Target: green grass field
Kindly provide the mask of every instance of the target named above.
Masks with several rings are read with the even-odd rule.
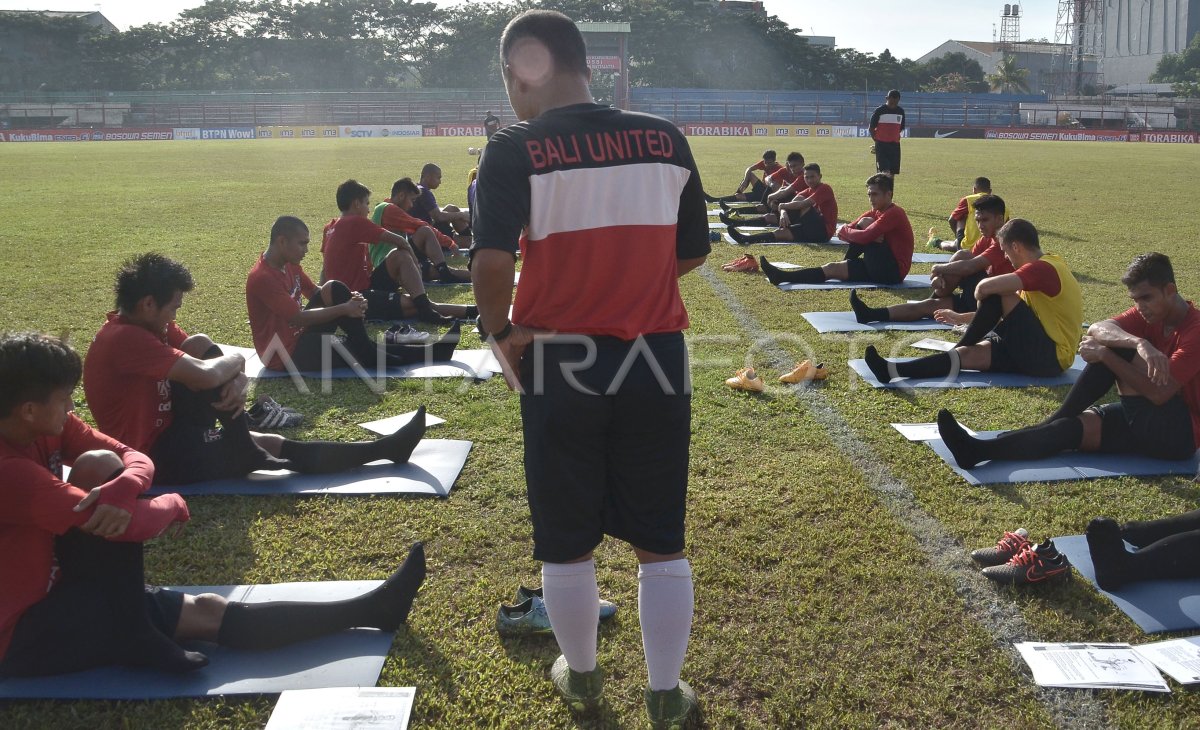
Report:
[[[971,570],[968,550],[993,543],[1003,530],[1025,525],[1035,537],[1080,533],[1093,515],[1140,520],[1195,508],[1200,490],[1187,479],[1121,479],[979,488],[964,483],[924,447],[904,441],[886,424],[929,420],[945,405],[975,429],[1009,428],[1046,415],[1064,392],[1042,389],[938,391],[908,395],[865,388],[845,367],[868,344],[909,356],[904,335],[819,336],[799,318],[802,311],[848,309],[844,291],[780,293],[761,277],[719,271],[742,250],[717,243],[707,266],[685,278],[695,386],[689,540],[697,597],[693,637],[683,676],[699,691],[709,727],[1198,727],[1200,698],[1175,685],[1172,695],[1039,690],[1011,647],[1012,640],[1151,641],[1083,580],[1032,590],[997,590]],[[418,686],[414,727],[571,727],[577,724],[558,703],[545,676],[558,651],[552,639],[501,641],[492,628],[497,605],[522,584],[538,583],[524,497],[517,399],[496,379],[481,383],[391,381],[381,397],[359,382],[337,381],[331,393],[301,394],[278,380],[255,386],[309,416],[297,438],[365,438],[356,423],[425,405],[448,421],[431,435],[474,440],[475,447],[450,499],[213,497],[189,499],[193,520],[182,537],[147,546],[148,579],[173,585],[383,578],[396,566],[413,540],[426,540],[430,572],[406,629],[399,631],[379,684]],[[393,180],[436,160],[446,171],[440,201],[464,204],[469,140],[366,140],[6,145],[0,152],[0,328],[69,332],[82,351],[112,305],[111,282],[120,260],[153,249],[186,262],[199,283],[178,315],[183,329],[237,345],[251,346],[244,301],[244,280],[278,214],[300,215],[316,232],[335,214],[334,187],[353,176],[385,197]],[[908,211],[920,245],[929,226],[940,226],[976,175],[988,175],[1013,212],[1038,224],[1045,248],[1068,258],[1085,293],[1085,319],[1093,322],[1128,306],[1118,278],[1134,254],[1157,249],[1172,256],[1184,295],[1200,290],[1192,191],[1200,146],[907,139],[895,200]],[[0,727],[109,728],[262,727],[275,701],[269,697],[151,702],[12,702],[0,705]],[[601,592],[622,608],[601,634],[600,659],[608,673],[608,709],[585,727],[644,727],[644,672],[636,613],[636,564],[629,550],[609,540],[596,553]],[[821,163],[846,219],[867,208],[863,181],[874,167],[863,140],[693,140],[707,190],[728,193],[766,145]],[[773,382],[780,368],[806,356],[827,363],[834,373],[826,385],[797,391]],[[721,381],[746,362],[758,365],[771,384],[761,397],[732,392]],[[771,249],[771,257],[811,266],[835,259],[833,248],[798,246]],[[872,304],[903,301],[905,293],[869,293]],[[316,245],[306,267],[315,278],[320,266]],[[470,291],[433,293],[466,303]]]

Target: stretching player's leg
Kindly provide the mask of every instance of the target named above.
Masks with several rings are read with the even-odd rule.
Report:
[[[1172,535],[1185,532],[1200,531],[1200,509],[1187,512],[1173,517],[1142,521],[1130,521],[1121,526],[1121,538],[1138,548],[1143,547]]]
[[[303,441],[287,439],[280,435],[252,432],[253,441],[262,449],[286,462],[285,468],[304,473],[333,473],[343,471],[377,460],[386,459],[398,464],[407,462],[413,451],[425,434],[425,409],[422,405],[409,422],[394,433],[371,441],[345,442],[317,441]]]
[[[938,412],[937,421],[940,435],[960,467],[969,469],[984,461],[993,460],[1033,460],[1047,458],[1064,451],[1075,450],[1096,451],[1101,441],[1101,417],[1090,411],[1075,418],[1064,418],[1048,423],[1007,432],[993,439],[978,439],[966,432],[948,410],[943,409]]]
[[[1079,377],[1073,384],[1059,408],[1047,417],[1044,422],[1048,422],[1061,418],[1077,416],[1104,396],[1118,382],[1115,374],[1101,362],[1093,362],[1086,365]],[[1132,362],[1137,354],[1134,350],[1123,348],[1109,348],[1116,354],[1128,362]]]
[[[351,599],[320,602],[296,601],[277,601],[258,603],[231,602],[215,594],[203,594],[185,597],[174,636],[179,640],[201,640],[241,649],[262,650],[274,648],[356,627],[375,628],[392,632],[406,622],[413,602],[426,574],[425,557],[422,542],[413,545],[403,564],[378,588]]]
[[[388,297],[388,302],[394,302],[397,288],[403,288],[410,297],[416,311],[416,316],[423,321],[438,324],[449,324],[448,319],[437,312],[425,292],[425,287],[415,255],[411,248],[398,247],[392,250],[371,275],[371,290],[381,294],[368,297],[369,308],[381,310],[380,314],[392,314],[380,296]],[[368,317],[377,318],[369,310]],[[392,316],[378,318],[392,319]]]
[[[1098,585],[1105,590],[1114,591],[1129,583],[1159,580],[1192,579],[1200,576],[1200,561],[1195,559],[1200,552],[1200,529],[1182,530],[1168,534],[1143,545],[1135,552],[1128,552],[1123,545],[1124,531],[1113,519],[1095,518],[1088,524],[1086,535]]]
[[[451,269],[447,264],[444,252],[433,229],[427,226],[423,226],[409,236],[413,246],[429,259],[440,280],[444,282],[470,282],[470,272],[460,269]]]
[[[953,307],[955,301],[953,297],[933,297],[917,302],[898,304],[885,307],[869,307],[859,296],[853,288],[850,293],[850,303],[858,323],[885,322],[904,322],[915,321],[932,317],[936,310]]]

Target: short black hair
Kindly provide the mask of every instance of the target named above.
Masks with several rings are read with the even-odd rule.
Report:
[[[1005,223],[997,232],[997,239],[1010,243],[1020,243],[1028,248],[1035,249],[1040,249],[1039,235],[1034,225],[1026,219],[1014,218]]]
[[[793,151],[788,154],[785,161],[789,163],[793,162],[797,162],[803,163],[804,159],[803,155],[797,151]]]
[[[763,161],[772,162],[777,159],[777,154],[775,150],[770,149],[763,152],[762,157]]]
[[[819,175],[821,174],[821,169],[818,163],[809,163],[804,166],[803,170],[808,171],[814,172]]]
[[[1003,216],[1006,210],[1005,203],[998,195],[986,194],[976,200],[974,204],[975,210],[991,213]]]
[[[535,9],[526,11],[512,19],[502,33],[500,44],[501,61],[507,64],[511,50],[518,41],[527,38],[533,38],[548,49],[557,73],[576,73],[587,77],[589,73],[585,43],[581,32],[569,17],[556,11]]]
[[[887,92],[886,98],[894,98],[899,99],[901,95],[897,89],[892,89]]]
[[[395,181],[391,189],[391,197],[395,198],[404,193],[410,194],[419,192],[416,184],[408,176]]]
[[[81,378],[82,364],[78,354],[62,339],[35,332],[13,332],[0,334],[0,418],[8,417],[18,405],[28,402],[44,403],[54,391],[65,388],[73,389]]]
[[[434,172],[440,172],[441,168],[435,163],[430,162],[425,164],[421,169],[420,178],[423,179],[428,175]]]
[[[1136,256],[1121,279],[1122,284],[1129,288],[1141,283],[1145,282],[1157,288],[1161,288],[1167,285],[1175,283],[1172,264],[1168,256],[1154,251]]]
[[[156,304],[161,307],[170,302],[176,292],[190,292],[194,287],[194,280],[189,270],[182,264],[157,253],[149,252],[126,260],[118,271],[114,288],[117,308],[121,310],[130,311],[146,296],[152,296]]]
[[[866,186],[876,186],[888,192],[894,192],[894,182],[891,176],[882,173],[878,173],[869,177],[866,181]]]
[[[980,176],[976,178],[973,186],[982,192],[991,193],[992,189],[991,183],[989,178]]]
[[[281,235],[289,236],[298,233],[302,231],[307,232],[309,227],[300,219],[294,216],[285,215],[277,218],[271,229],[269,242],[272,243]]]
[[[369,197],[371,193],[370,189],[353,179],[349,179],[339,185],[336,191],[336,202],[339,210],[343,212],[347,211],[355,201]]]

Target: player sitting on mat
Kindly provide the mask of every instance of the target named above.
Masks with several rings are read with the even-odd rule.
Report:
[[[373,441],[346,443],[291,440],[278,435],[250,432],[243,406],[247,385],[243,356],[223,353],[205,334],[188,336],[174,321],[185,294],[193,289],[192,275],[183,265],[152,252],[127,261],[118,273],[115,287],[117,310],[109,313],[87,352],[84,369],[84,386],[88,404],[100,430],[155,460],[155,484],[185,484],[216,479],[243,477],[258,469],[286,469],[308,473],[338,472],[379,459],[405,463],[425,432],[424,409],[396,433]]]
[[[733,214],[754,213],[767,214],[777,211],[778,205],[789,200],[805,188],[803,181],[803,169],[805,162],[802,153],[792,152],[787,155],[784,166],[764,177],[764,196],[758,199],[752,199],[740,204],[731,204],[723,200],[718,202],[724,212]]]
[[[450,360],[459,340],[459,322],[438,342],[425,347],[429,336],[405,325],[407,332],[392,328],[385,335],[383,344],[369,338],[364,325],[368,305],[364,297],[337,280],[328,280],[318,289],[300,267],[309,247],[309,229],[300,219],[285,215],[276,220],[271,230],[270,244],[250,272],[246,284],[247,309],[256,350],[266,367],[277,370],[323,371],[328,350],[329,367],[360,367],[369,371],[379,364],[396,365]],[[309,299],[306,308],[302,298]]]
[[[1153,520],[1130,522],[1121,525],[1109,518],[1095,518],[1088,525],[1086,535],[1098,586],[1107,591],[1116,591],[1129,583],[1159,580],[1200,579],[1200,560],[1196,559],[1200,552],[1200,510],[1194,510],[1177,516]],[[1137,548],[1133,553],[1126,550],[1125,541]]]
[[[720,219],[729,226],[729,234],[738,243],[747,244],[782,241],[786,242],[821,243],[828,242],[836,230],[838,209],[833,189],[826,183],[821,182],[821,170],[819,164],[811,163],[804,166],[803,178],[806,189],[791,200],[780,204],[778,216],[770,215],[757,219],[743,219],[735,221],[722,212]],[[777,223],[778,229],[750,236],[736,230],[736,226],[773,225]]]
[[[268,649],[355,627],[373,627],[392,632],[405,621],[426,570],[422,544],[414,545],[403,565],[381,586],[354,599],[323,603],[295,602],[239,603],[214,594],[191,595],[145,585],[142,542],[190,518],[186,504],[176,493],[145,500],[136,498],[151,485],[155,467],[147,456],[90,427],[72,413],[72,394],[82,370],[78,355],[59,339],[37,334],[0,334],[0,543],[5,546],[0,563],[0,677],[53,675],[120,663],[180,673],[207,665],[204,654],[185,650],[177,642],[195,640],[252,650]],[[72,467],[64,480],[64,466]]]
[[[760,264],[771,284],[790,283],[821,283],[829,279],[870,282],[888,285],[902,281],[910,270],[913,250],[913,232],[904,209],[892,202],[893,180],[889,175],[875,174],[866,180],[867,193],[872,207],[852,224],[844,225],[837,231],[838,238],[849,243],[848,250],[843,260],[817,267],[794,270],[783,270],[771,264],[764,256],[760,257]]]
[[[1071,366],[1079,342],[1082,319],[1082,301],[1080,289],[1065,261],[1059,255],[1042,253],[1036,228],[1024,219],[1013,219],[998,230],[997,240],[1014,269],[1014,273],[986,278],[976,286],[977,311],[953,350],[905,362],[889,361],[880,356],[874,346],[867,346],[864,357],[870,370],[884,384],[897,377],[932,378],[954,376],[962,369],[1016,373],[1037,377],[1053,377]]]
[[[424,221],[409,214],[409,210],[420,193],[415,183],[409,178],[401,178],[393,184],[390,198],[375,206],[371,216],[372,221],[395,233],[407,235],[410,245],[421,261],[423,278],[428,281],[434,276],[443,283],[470,283],[470,274],[467,270],[450,268],[446,261],[446,255],[453,255],[459,251],[458,243],[452,238],[436,230]],[[373,267],[382,262],[393,246],[389,243],[369,244],[369,253]]]
[[[760,171],[766,177],[783,167],[777,162],[777,154],[775,150],[770,149],[763,152],[761,160],[748,167],[741,182],[733,194],[719,197],[705,193],[705,200],[710,203],[723,201],[728,202],[757,202],[762,201],[767,193],[766,183],[755,174]]]
[[[1135,257],[1122,280],[1134,305],[1116,317],[1093,324],[1079,346],[1079,353],[1087,364],[1058,409],[1039,424],[986,440],[971,437],[946,409],[937,414],[941,436],[959,465],[968,469],[985,460],[1040,459],[1068,450],[1126,453],[1171,460],[1190,458],[1200,441],[1200,313],[1178,293],[1170,260],[1158,252]],[[1094,406],[1116,384],[1120,402]]]
[[[336,196],[341,216],[325,226],[321,250],[324,262],[320,281],[339,280],[351,290],[362,293],[368,304],[366,317],[370,319],[393,320],[417,317],[422,321],[438,324],[452,324],[452,318],[473,318],[478,315],[472,306],[433,303],[427,296],[416,256],[405,238],[371,222],[370,190],[353,179],[338,185]],[[383,262],[372,267],[367,245],[376,243],[388,244],[394,247],[384,258]]]
[[[875,322],[907,322],[932,317],[945,324],[964,324],[972,318],[977,306],[975,287],[987,277],[1013,273],[1014,269],[995,240],[995,235],[1005,219],[1005,203],[1000,197],[988,195],[980,198],[974,205],[976,222],[982,235],[970,251],[962,250],[953,255],[948,263],[934,265],[931,270],[932,297],[921,301],[874,308],[866,305],[853,289],[850,294],[850,302],[857,321],[864,324]]]
[[[440,187],[442,176],[442,169],[434,163],[426,163],[422,169],[419,182],[419,193],[410,211],[412,215],[424,221],[447,236],[471,237],[470,214],[453,205],[439,206],[433,191]]]
[[[973,248],[982,234],[979,228],[975,223],[974,211],[976,202],[984,196],[992,194],[991,181],[986,177],[977,177],[973,184],[972,193],[962,198],[948,219],[948,223],[955,235],[955,241],[942,241],[939,247],[943,250],[953,252]],[[1006,211],[1003,222],[1007,222],[1012,214]]]

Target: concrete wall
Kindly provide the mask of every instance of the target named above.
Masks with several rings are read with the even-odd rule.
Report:
[[[1200,29],[1200,0],[1102,0],[1105,2],[1103,68],[1105,85],[1116,85],[1147,82],[1164,54],[1182,52]]]

